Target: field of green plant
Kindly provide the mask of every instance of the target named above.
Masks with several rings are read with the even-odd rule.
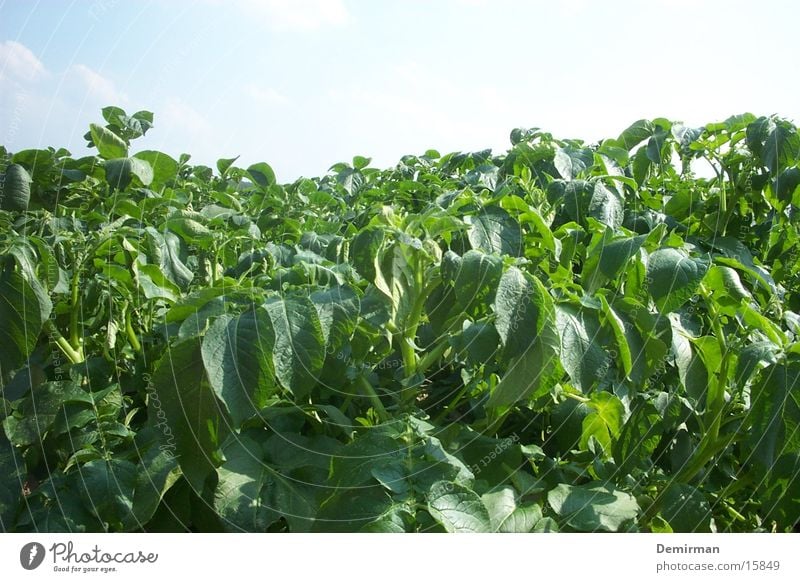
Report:
[[[108,107],[86,136],[93,154],[77,158],[63,148],[0,153],[0,531],[543,532],[793,531],[800,519],[800,132],[788,120],[744,114],[695,129],[663,119],[637,121],[615,138],[590,145],[532,129],[513,130],[509,151],[407,155],[393,168],[376,170],[364,156],[333,166],[326,176],[280,185],[268,163],[237,167],[237,159],[220,159],[214,169],[155,151],[136,151],[132,143],[153,127],[153,114]]]

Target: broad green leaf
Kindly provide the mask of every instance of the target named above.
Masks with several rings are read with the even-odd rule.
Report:
[[[116,158],[105,161],[105,169],[106,179],[111,188],[117,190],[125,190],[131,183],[133,178],[137,178],[139,183],[145,186],[150,185],[153,179],[153,170],[149,163],[143,159],[133,158]]]
[[[250,166],[247,170],[248,173],[255,183],[262,188],[266,188],[276,183],[276,178],[273,169],[268,164],[261,162]]]
[[[185,290],[194,278],[194,274],[186,265],[181,257],[187,255],[179,238],[171,232],[167,232],[163,235],[152,227],[146,227],[145,232],[149,249],[148,257],[149,261],[159,266],[162,272],[168,279],[179,287]]]
[[[650,137],[655,131],[655,126],[651,121],[643,119],[634,123],[623,131],[616,140],[619,146],[629,151],[646,139]]]
[[[512,358],[525,352],[547,323],[552,320],[554,309],[552,299],[544,286],[537,278],[527,274],[513,266],[505,272],[500,279],[494,299],[493,308],[496,315],[495,324],[503,346],[505,358]]]
[[[743,284],[736,270],[726,266],[712,265],[705,275],[704,284],[711,289],[718,300],[719,295],[727,295],[738,303],[741,299],[751,299],[752,296],[750,292]]]
[[[492,531],[490,516],[480,497],[473,491],[459,484],[445,481],[439,481],[434,484],[428,494],[427,508],[432,517],[450,533],[486,533]]]
[[[107,128],[94,124],[90,124],[90,132],[92,140],[101,157],[106,159],[121,158],[126,158],[128,154],[128,147],[124,140]]]
[[[623,199],[613,186],[608,186],[600,181],[595,182],[591,198],[585,216],[594,218],[603,224],[613,229],[619,228],[622,224],[624,218]]]
[[[228,431],[228,421],[223,414],[214,392],[208,381],[203,363],[201,338],[193,337],[170,346],[158,363],[152,377],[152,390],[148,394],[148,414],[157,430],[161,430],[167,445],[174,445],[183,474],[194,490],[199,494],[203,492],[205,480],[221,462],[219,448]]]
[[[506,406],[543,396],[558,382],[563,372],[559,363],[559,338],[553,327],[552,323],[547,323],[534,340],[530,343],[525,351],[511,359],[503,376],[492,392],[485,406],[490,407]]]
[[[0,433],[0,467],[3,477],[0,481],[0,532],[8,532],[13,531],[13,526],[22,496],[22,492],[25,479],[24,468],[24,461],[19,456],[15,449],[4,436]]]
[[[751,424],[748,439],[748,443],[753,459],[763,471],[770,471],[779,457],[785,454],[800,452],[800,362],[774,364],[762,371],[758,380],[751,389],[751,409],[748,415]]]
[[[521,506],[517,504],[516,495],[513,489],[508,486],[498,490],[484,494],[481,498],[489,514],[492,531],[504,533],[526,533],[531,531],[542,518],[541,508],[537,505]]]
[[[591,249],[584,268],[585,278],[584,286],[588,291],[592,292],[602,286],[606,281],[615,279],[623,270],[628,261],[639,253],[639,250],[646,239],[647,235],[610,240],[611,229],[605,231],[604,235],[597,245]]]
[[[235,157],[226,159],[225,158],[221,158],[217,160],[217,168],[221,177],[225,178],[229,169],[233,164],[240,156]]]
[[[316,384],[325,359],[325,340],[317,312],[313,304],[308,298],[299,297],[273,298],[267,301],[264,306],[272,322],[275,338],[273,357],[276,376],[281,385],[297,398],[301,398],[308,394]]]
[[[690,400],[699,412],[705,410],[709,382],[708,371],[696,348],[692,344],[692,337],[683,327],[677,314],[670,314],[669,318],[672,328],[672,352],[678,371],[678,376]]]
[[[601,308],[605,321],[612,331],[616,344],[619,360],[622,364],[622,368],[626,376],[629,378],[633,370],[633,360],[629,343],[626,334],[625,323],[621,318],[609,304],[604,296],[599,295]]]
[[[487,255],[479,251],[471,250],[463,255],[453,282],[457,300],[464,309],[469,309],[474,305],[484,300],[493,293],[502,272],[502,260],[498,257],[491,255]]]
[[[582,432],[580,444],[581,449],[587,450],[589,439],[593,437],[601,444],[607,455],[611,456],[612,446],[619,436],[623,426],[625,411],[623,404],[617,397],[608,392],[594,392],[588,404],[592,411],[583,419]]]
[[[228,531],[265,532],[272,523],[284,516],[293,532],[304,532],[310,529],[316,512],[314,499],[303,483],[284,475],[266,462],[261,445],[249,436],[236,436],[228,439],[223,448],[225,462],[217,469],[218,483],[214,496],[214,506]]]
[[[522,242],[522,232],[519,223],[500,207],[491,206],[481,210],[476,216],[468,216],[463,219],[471,226],[468,232],[468,238],[473,249],[480,250],[486,253],[513,256],[522,256],[524,250]]]
[[[36,345],[44,323],[48,320],[52,307],[52,303],[39,282],[34,279],[30,281],[15,271],[6,272],[0,275],[0,336],[0,384],[12,371],[21,367]]]
[[[310,299],[314,306],[318,315],[326,345],[326,351],[330,353],[345,344],[353,335],[360,310],[360,304],[357,294],[348,286],[336,286],[329,289],[315,291],[310,295]]]
[[[638,516],[640,509],[635,498],[628,493],[600,483],[589,483],[577,486],[562,483],[547,493],[547,499],[549,504],[564,523],[575,530],[585,532],[608,531],[617,532],[628,522],[632,521]]]
[[[180,288],[167,278],[158,266],[149,264],[141,264],[134,262],[133,268],[135,279],[144,295],[147,299],[163,299],[172,302],[177,301],[181,293]]]
[[[472,364],[485,364],[491,361],[496,355],[500,348],[500,339],[494,325],[486,321],[480,321],[473,323],[465,321],[461,331],[450,336],[450,342],[454,349],[459,353],[461,358]]]
[[[579,309],[569,305],[557,305],[555,312],[556,328],[560,338],[560,344],[559,353],[563,367],[576,387],[586,392],[604,373],[608,366],[608,355],[602,343],[599,321],[596,314],[591,310]]]
[[[176,178],[178,172],[179,166],[178,162],[168,155],[159,151],[151,150],[147,150],[136,153],[133,158],[142,160],[148,163],[152,170],[152,176],[151,187],[155,188],[159,188],[166,185],[171,181]]]
[[[649,402],[640,402],[635,408],[625,423],[619,436],[613,446],[613,455],[621,474],[629,474],[637,466],[648,467],[649,460],[662,438],[661,417],[653,404]]]
[[[661,514],[674,532],[691,533],[705,533],[710,532],[711,511],[709,503],[703,493],[691,485],[673,482],[662,495],[662,505]]]
[[[570,147],[564,147],[555,149],[555,154],[553,162],[556,169],[564,180],[573,180],[580,174],[584,172],[592,163],[592,154],[590,150],[586,149],[577,149]]]
[[[678,309],[695,294],[709,267],[708,261],[688,256],[685,252],[672,248],[656,250],[649,257],[647,267],[648,288],[660,312],[667,313]]]
[[[370,282],[374,282],[376,274],[376,266],[378,254],[385,237],[384,231],[377,228],[367,228],[360,231],[353,239],[350,245],[349,256],[349,260],[359,274]]]
[[[275,338],[270,318],[261,307],[247,311],[238,316],[226,315],[216,319],[202,340],[202,356],[209,381],[219,399],[226,408],[237,427],[264,407],[278,389],[272,357]]]
[[[23,211],[27,210],[30,202],[31,187],[31,177],[22,165],[16,164],[9,164],[5,169],[2,179],[0,191],[0,207],[2,210],[15,211]]]
[[[178,235],[188,244],[195,244],[202,248],[207,248],[213,240],[213,233],[206,226],[194,219],[183,217],[175,217],[167,220],[163,225],[163,229],[167,229],[172,231]]]
[[[5,433],[11,443],[16,446],[25,446],[41,442],[48,435],[56,421],[62,421],[66,418],[62,413],[64,404],[78,404],[89,405],[81,407],[85,410],[94,406],[95,400],[91,394],[81,389],[79,385],[71,380],[60,380],[43,383],[29,393],[26,398],[17,404],[14,413],[6,417],[3,422]],[[92,410],[93,418],[96,414]],[[74,428],[68,425],[67,429]]]

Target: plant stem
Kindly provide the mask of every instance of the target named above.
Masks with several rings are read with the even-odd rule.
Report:
[[[362,391],[369,400],[377,414],[381,422],[386,422],[389,420],[389,416],[384,407],[379,397],[370,382],[363,375],[359,375],[357,380],[358,384]]]
[[[132,326],[131,317],[131,310],[127,304],[125,310],[125,330],[129,341],[132,348],[135,352],[141,352],[141,345]]]
[[[70,345],[76,350],[80,350],[81,344],[79,330],[79,317],[80,311],[79,307],[80,289],[80,278],[81,262],[79,262],[75,268],[71,283],[71,301],[70,324]]]
[[[445,340],[443,340],[421,358],[417,365],[417,371],[420,373],[425,373],[429,367],[438,361],[449,346],[449,343]]]
[[[469,384],[465,384],[459,390],[456,395],[446,407],[433,420],[433,424],[437,424],[442,421],[445,416],[454,410],[458,405],[469,388]]]
[[[53,322],[49,319],[45,321],[44,326],[45,330],[54,340],[58,346],[71,363],[76,364],[83,362],[84,358],[81,352],[75,350],[66,339],[62,335],[58,330]]]

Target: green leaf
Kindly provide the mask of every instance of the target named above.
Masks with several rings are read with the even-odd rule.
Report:
[[[496,316],[495,325],[504,348],[504,356],[509,359],[525,352],[548,322],[552,321],[554,309],[552,299],[543,284],[535,277],[523,272],[515,267],[511,267],[502,276],[498,284],[493,306]]]
[[[592,154],[590,150],[586,149],[577,149],[570,147],[556,148],[553,162],[556,169],[564,180],[573,180],[586,170],[592,163]]]
[[[248,173],[255,183],[262,188],[266,188],[272,185],[276,184],[276,178],[273,169],[268,164],[261,162],[250,166],[247,170]]]
[[[240,156],[235,157],[226,159],[225,158],[221,158],[217,160],[217,168],[221,177],[225,178],[229,169],[232,165]]]
[[[30,202],[31,184],[31,177],[22,165],[16,164],[9,164],[5,170],[2,181],[2,189],[0,189],[0,207],[2,210],[15,211],[27,211]]]
[[[760,373],[759,381],[751,388],[751,408],[748,417],[752,423],[747,441],[754,461],[759,465],[762,471],[770,471],[780,456],[800,452],[800,362],[791,362],[771,366]]]
[[[181,293],[180,288],[167,278],[158,266],[149,264],[142,264],[134,262],[133,269],[136,281],[139,287],[147,299],[163,299],[172,302],[177,301]]]
[[[180,238],[168,231],[163,235],[152,227],[145,228],[145,234],[148,245],[148,258],[150,262],[159,266],[162,272],[169,280],[182,289],[185,290],[194,278],[194,274],[186,265],[181,257],[187,254]]]
[[[557,305],[556,310],[556,326],[560,339],[560,347],[559,351],[562,365],[575,386],[585,392],[603,375],[608,366],[608,355],[601,342],[601,337],[599,321],[595,312],[583,309],[578,309],[569,305]]]
[[[601,310],[607,324],[611,329],[615,340],[618,351],[618,357],[622,364],[622,368],[627,378],[630,377],[633,371],[633,359],[625,328],[625,323],[621,318],[609,304],[604,296],[598,295],[601,305]]]
[[[11,271],[0,276],[0,357],[0,384],[12,371],[21,367],[36,345],[43,326],[50,316],[52,304],[45,291],[35,279],[29,281],[19,273]]]
[[[698,411],[704,410],[708,392],[709,379],[707,369],[701,358],[697,348],[692,345],[692,337],[682,326],[677,314],[670,314],[670,320],[672,327],[672,351],[678,371],[678,377],[692,403]]]
[[[16,446],[26,446],[41,442],[47,435],[56,421],[60,419],[58,414],[66,403],[79,403],[93,405],[94,401],[91,395],[83,390],[74,382],[70,380],[64,381],[45,382],[30,392],[26,398],[16,405],[15,413],[5,418],[3,422],[5,433],[11,443]]]
[[[181,217],[174,217],[169,219],[163,224],[163,228],[172,231],[182,238],[188,244],[195,244],[201,248],[208,248],[214,239],[213,232],[204,225],[193,218]]]
[[[214,496],[214,507],[227,531],[265,532],[270,525],[282,517],[286,519],[294,533],[308,531],[313,523],[316,504],[311,494],[301,482],[286,476],[266,462],[261,444],[247,436],[232,436],[223,447],[225,462],[217,469],[218,483]]]
[[[522,232],[519,223],[500,207],[490,206],[481,210],[477,216],[467,216],[463,219],[470,225],[468,232],[468,239],[473,249],[480,250],[486,253],[493,253],[512,256],[522,256],[524,251],[522,240]]]
[[[648,289],[661,313],[668,313],[679,308],[695,294],[709,267],[708,260],[691,257],[681,250],[670,248],[656,250],[649,257],[647,267]]]
[[[610,280],[614,280],[622,271],[630,259],[638,254],[639,250],[646,239],[648,235],[642,235],[634,237],[628,237],[611,240],[612,231],[608,228],[597,244],[590,248],[584,269],[585,277],[584,287],[592,293]]]
[[[93,143],[98,150],[101,157],[109,160],[115,158],[127,158],[128,152],[128,147],[125,141],[109,129],[95,124],[90,124],[90,132]]]
[[[586,216],[593,218],[613,229],[619,228],[622,224],[624,218],[623,199],[613,186],[606,186],[602,181],[596,181],[589,204],[586,210]]]
[[[705,533],[710,532],[711,510],[705,495],[691,485],[673,482],[662,495],[662,507],[661,514],[674,532],[689,533]]]
[[[505,533],[526,533],[531,531],[542,518],[542,510],[538,505],[518,506],[514,490],[509,486],[498,490],[484,494],[481,498],[489,514],[491,527],[491,531]]]
[[[119,190],[125,190],[130,184],[134,178],[137,178],[139,183],[144,186],[150,185],[153,180],[153,170],[148,161],[136,158],[116,158],[107,160],[105,164],[105,169],[106,179],[112,189]]]
[[[275,343],[275,338],[270,318],[261,307],[247,311],[238,316],[225,315],[216,319],[202,340],[202,356],[209,381],[219,399],[230,414],[235,426],[239,426],[266,405],[270,397],[274,395],[278,388],[272,358],[272,350]]]
[[[214,392],[208,381],[203,363],[201,338],[193,337],[169,347],[157,365],[152,378],[153,392],[149,391],[148,414],[157,429],[162,431],[168,445],[174,444],[180,466],[186,479],[198,494],[202,494],[205,480],[221,462],[219,448],[228,430],[228,421],[224,417]]]
[[[511,359],[503,376],[492,392],[485,406],[494,407],[513,405],[518,402],[535,399],[548,393],[551,388],[559,381],[563,371],[559,363],[559,339],[552,324],[548,323],[540,332],[524,352]]]
[[[480,497],[473,491],[459,484],[445,481],[437,481],[431,488],[428,494],[428,500],[427,507],[430,515],[450,533],[486,533],[492,531],[490,516]]]
[[[168,155],[159,151],[151,150],[145,150],[135,154],[132,158],[142,160],[148,163],[152,170],[152,179],[150,185],[154,188],[158,188],[166,185],[177,177],[179,166],[178,162]]]
[[[13,531],[12,527],[20,504],[25,479],[24,470],[24,461],[19,456],[6,438],[0,433],[0,467],[3,477],[0,481],[0,533]]]
[[[491,255],[487,255],[479,251],[471,250],[463,255],[453,281],[456,297],[460,305],[466,310],[486,300],[488,295],[492,294],[502,273],[502,260],[498,257]]]
[[[564,523],[575,530],[585,532],[606,531],[615,532],[620,530],[624,525],[637,517],[640,510],[635,498],[628,493],[600,483],[589,483],[577,486],[562,483],[547,493],[547,498],[550,505]]]
[[[650,457],[656,449],[662,437],[661,417],[653,404],[649,402],[640,402],[635,408],[623,427],[622,431],[613,446],[613,455],[620,474],[629,474],[637,466],[647,468]]]
[[[600,443],[607,455],[611,455],[612,447],[622,430],[625,411],[623,404],[617,397],[608,392],[594,392],[588,404],[592,411],[583,419],[580,448],[587,451],[589,439],[593,437]]]
[[[351,338],[354,333],[360,311],[359,299],[354,290],[346,286],[336,286],[329,289],[313,291],[309,297],[317,312],[325,341],[327,353],[331,353],[341,347]]]
[[[264,306],[272,322],[275,338],[273,357],[276,376],[281,385],[297,398],[301,398],[308,394],[316,384],[325,359],[325,340],[317,312],[310,299],[299,297],[273,298],[267,301]]]
[[[637,145],[655,133],[655,126],[651,121],[643,119],[633,123],[620,134],[616,141],[618,145],[626,150],[631,151]]]

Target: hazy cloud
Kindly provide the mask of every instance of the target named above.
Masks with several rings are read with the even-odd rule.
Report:
[[[113,82],[84,64],[77,64],[70,68],[69,73],[77,78],[86,90],[88,97],[94,100],[101,101],[108,105],[114,104],[119,105],[125,104],[128,100],[126,95],[118,90]]]
[[[11,77],[23,81],[32,81],[42,76],[46,73],[46,69],[40,60],[25,46],[18,42],[9,40],[0,44],[0,79],[7,77]]]

